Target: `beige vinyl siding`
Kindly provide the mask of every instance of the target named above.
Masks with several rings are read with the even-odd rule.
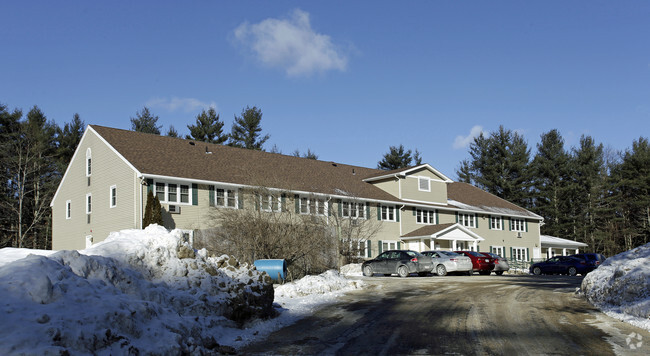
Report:
[[[399,183],[398,179],[394,178],[390,178],[385,180],[380,181],[372,182],[372,184],[390,194],[396,197],[399,197]]]
[[[102,241],[107,237],[110,232],[130,228],[136,228],[140,221],[134,217],[139,209],[137,201],[139,184],[136,172],[132,169],[102,141],[95,134],[89,130],[80,144],[76,155],[70,164],[67,174],[62,182],[56,199],[53,203],[53,250],[70,249],[83,249],[86,245],[86,236],[93,236],[93,244]],[[92,171],[90,177],[90,186],[86,174],[86,151],[91,148],[91,157]],[[86,196],[89,192],[92,196],[92,210],[90,223],[87,222],[86,205]],[[110,208],[110,188],[114,184],[117,189],[117,199],[115,208]],[[66,219],[66,200],[71,200],[71,219]]]
[[[402,199],[443,204],[447,204],[447,184],[441,180],[441,178],[425,168],[412,173],[402,180],[401,185]],[[430,191],[426,191],[420,190],[419,181],[419,177],[428,178]]]
[[[176,214],[171,214],[167,211],[170,204],[165,203],[161,204],[163,209],[163,219],[165,227],[169,229],[181,229],[186,230],[205,229],[213,226],[211,220],[215,217],[210,213],[213,208],[209,204],[209,185],[203,184],[198,184],[198,201],[196,205],[190,204],[173,204],[180,208],[180,213]],[[190,186],[190,200],[192,200],[192,183],[189,181],[174,181],[173,183],[181,184]],[[143,191],[143,200],[146,205],[146,196],[147,192],[145,188]]]

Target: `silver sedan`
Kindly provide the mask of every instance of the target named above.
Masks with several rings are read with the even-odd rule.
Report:
[[[470,258],[451,251],[445,251],[438,250],[434,251],[428,251],[422,252],[423,255],[432,257],[433,267],[433,272],[440,276],[443,276],[450,272],[459,272],[471,275],[473,266]]]

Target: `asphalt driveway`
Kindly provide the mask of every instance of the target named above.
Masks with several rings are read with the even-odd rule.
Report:
[[[322,308],[314,315],[273,333],[265,340],[249,345],[239,351],[243,354],[374,355],[441,355],[445,354],[462,355],[577,355],[646,355],[650,354],[650,333],[604,315],[575,293],[583,277],[514,275],[494,276],[475,276],[394,277],[359,277],[369,284],[368,288],[350,293],[341,299],[339,303]]]

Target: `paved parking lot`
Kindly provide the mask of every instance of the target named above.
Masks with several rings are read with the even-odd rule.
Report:
[[[494,276],[475,276],[417,277],[402,278],[396,277],[359,277],[369,284],[368,288],[348,294],[337,304],[324,307],[314,315],[274,333],[267,339],[240,350],[242,354],[308,354],[351,355],[362,354],[385,355],[405,354],[438,355],[448,354],[461,355],[615,355],[650,355],[650,333],[604,315],[575,293],[583,277],[514,275]],[[641,335],[641,348],[630,344],[629,335]]]

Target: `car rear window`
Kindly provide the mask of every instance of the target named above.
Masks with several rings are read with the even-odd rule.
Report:
[[[453,257],[458,256],[460,256],[460,254],[450,251],[439,251],[439,253],[449,256]]]
[[[485,256],[475,251],[468,251],[468,253],[476,257],[485,257]]]

